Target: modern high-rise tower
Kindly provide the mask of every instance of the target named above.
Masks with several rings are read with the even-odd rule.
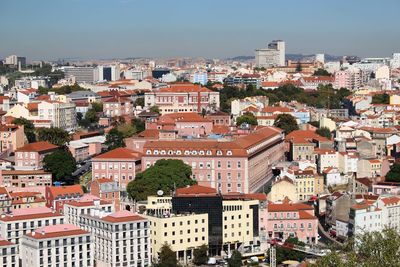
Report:
[[[263,67],[265,68],[277,66],[285,66],[285,42],[281,40],[274,40],[268,44],[267,48],[257,49],[255,50],[256,66],[260,68]]]

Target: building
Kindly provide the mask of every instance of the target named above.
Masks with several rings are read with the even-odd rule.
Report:
[[[47,172],[43,170],[0,170],[0,184],[5,186],[10,189],[21,188],[37,187],[44,186],[52,186],[52,172]]]
[[[46,141],[40,141],[38,142],[30,143],[20,148],[15,151],[15,169],[22,170],[39,170],[43,168],[43,160],[45,156],[54,152],[60,148]]]
[[[287,198],[281,203],[268,203],[268,235],[270,239],[279,238],[284,240],[290,237],[297,238],[303,242],[316,244],[318,241],[318,219],[314,214],[314,207],[301,203],[291,203]]]
[[[91,209],[96,209],[111,213],[115,210],[112,202],[104,200],[92,195],[85,195],[78,200],[71,201],[65,204],[63,213],[65,217],[65,222],[71,224],[79,226],[80,216],[83,215],[89,215]]]
[[[20,252],[20,256],[22,260],[22,266],[35,266],[39,267],[50,266],[71,266],[94,267],[93,249],[93,242],[89,233],[72,224],[60,224],[58,225],[54,225],[42,227],[24,235],[21,239]]]
[[[295,130],[286,136],[286,141],[289,147],[289,159],[294,160],[309,160],[315,163],[315,154],[314,152],[315,148],[324,149],[332,149],[333,142],[325,137],[323,137],[310,130]]]
[[[125,148],[118,148],[96,156],[92,160],[92,180],[102,178],[106,178],[114,180],[118,185],[121,190],[125,190],[129,182],[135,179],[136,174],[142,170],[141,166],[141,162],[142,154],[136,151]]]
[[[15,55],[11,55],[7,57],[6,56],[4,63],[5,65],[9,65],[21,67],[25,67],[26,65],[26,57],[22,57]]]
[[[383,217],[382,214],[382,210],[374,205],[373,206],[374,202],[368,201],[363,200],[355,204],[350,207],[349,218],[349,230],[348,232],[350,237],[355,237],[356,242],[360,235],[371,232],[380,232],[384,229],[384,225],[382,221]]]
[[[273,182],[271,186],[271,190],[268,194],[268,200],[272,202],[280,202],[287,198],[294,202],[294,203],[298,202],[298,199],[297,188],[294,181],[288,177],[286,176],[282,176],[284,177],[277,177],[277,179]]]
[[[268,44],[267,48],[259,49],[258,48],[255,52],[256,63],[256,67],[263,68],[261,67],[267,68],[274,67],[285,66],[285,42],[281,40],[275,40]]]
[[[211,187],[215,188],[223,193],[234,192],[240,192],[245,193],[256,192],[262,188],[272,177],[272,166],[278,162],[283,160],[284,156],[283,132],[277,128],[271,127],[263,127],[247,135],[228,141],[204,140],[186,140],[182,141],[154,140],[150,140],[145,143],[143,148],[142,167],[143,171],[155,163],[158,159],[179,159],[192,167],[192,178],[196,180],[199,185]]]
[[[8,153],[13,152],[18,149],[24,146],[25,142],[24,126],[12,125],[6,125],[2,124],[4,125],[0,125],[0,153]]]
[[[12,210],[23,209],[30,208],[45,207],[46,200],[44,198],[40,192],[39,192],[20,191],[22,192],[12,192],[9,194],[12,201]]]
[[[95,81],[95,68],[93,67],[64,67],[64,69],[65,77],[69,77],[71,76],[75,77],[75,81],[78,83],[94,83]]]
[[[0,218],[0,228],[1,236],[9,241],[19,245],[20,238],[26,233],[28,233],[38,228],[51,225],[64,224],[64,216],[57,212],[49,208],[45,207],[37,207],[35,208],[30,208],[14,210],[9,214],[3,214]]]
[[[169,87],[145,93],[145,107],[158,106],[161,113],[162,114],[181,112],[192,112],[201,113],[204,108],[204,110],[213,111],[219,109],[220,103],[219,92],[215,92],[201,86],[187,83],[176,83],[178,84],[173,84]]]
[[[296,186],[297,198],[300,201],[306,201],[310,199],[311,197],[316,196],[320,193],[322,193],[324,189],[324,178],[316,173],[312,169],[309,169],[305,170],[298,170],[294,171],[295,181],[294,181]]]
[[[113,203],[114,209],[119,212],[120,208],[121,190],[119,186],[118,187],[118,182],[112,179],[104,178],[98,178],[100,179],[95,179],[91,181],[88,185],[88,188],[91,194],[103,200]],[[125,197],[125,191],[121,192],[123,193]]]
[[[51,121],[53,127],[61,128],[67,131],[74,131],[76,127],[77,122],[76,121],[76,107],[75,103],[67,103],[56,101],[50,100],[46,100],[48,101],[43,101],[38,104],[38,110],[39,114],[38,119],[41,120],[47,120]]]
[[[120,266],[143,267],[150,266],[151,262],[149,221],[145,218],[127,211],[122,211],[109,214],[91,208],[90,214],[81,215],[79,223],[82,228],[91,233],[94,243],[94,257],[96,261],[97,267],[113,267]]]
[[[118,66],[116,65],[111,65],[107,66],[100,66],[96,67],[95,72],[95,81],[115,81],[120,79],[120,70]]]
[[[208,76],[207,72],[197,72],[190,74],[190,82],[193,83],[198,83],[202,85],[206,85],[208,81]]]
[[[104,136],[94,136],[92,137],[84,138],[77,140],[70,141],[67,146],[69,150],[77,162],[81,162],[101,153],[106,137]]]
[[[0,210],[2,214],[8,213],[11,211],[12,207],[12,199],[6,187],[0,187]]]
[[[0,262],[1,262],[3,267],[18,267],[20,266],[19,259],[19,255],[18,246],[6,240],[1,238],[0,241],[0,252],[1,250],[0,258]]]
[[[46,206],[55,210],[60,213],[63,213],[64,209],[64,204],[69,202],[72,201],[78,200],[84,195],[81,185],[77,184],[78,185],[62,186],[47,186],[45,191],[46,205]]]
[[[134,102],[132,99],[125,97],[115,97],[102,101],[104,102],[103,106],[103,110],[104,114],[108,117],[128,116],[132,116],[134,112],[135,106],[134,107]]]

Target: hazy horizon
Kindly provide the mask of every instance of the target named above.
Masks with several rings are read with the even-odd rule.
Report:
[[[362,57],[387,57],[396,52],[400,52],[400,31],[396,18],[400,5],[400,0],[375,1],[371,0],[344,0],[315,2],[311,0],[283,0],[279,1],[259,0],[240,1],[236,0],[189,0],[117,0],[113,1],[101,0],[42,0],[38,1],[24,0],[3,0],[0,4],[0,21],[4,26],[0,28],[0,58],[13,54],[24,56],[29,60],[53,60],[69,58],[76,58],[84,60],[149,57],[154,58],[189,57],[218,58],[226,58],[238,56],[253,56],[255,48],[261,48],[274,39],[282,39],[286,41],[286,52],[292,54],[308,54],[323,53],[333,55],[356,55]]]

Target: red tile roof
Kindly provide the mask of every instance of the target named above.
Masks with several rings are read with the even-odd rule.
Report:
[[[16,152],[35,152],[42,153],[58,149],[58,146],[52,144],[46,141],[39,141],[41,142],[36,142],[28,144],[16,150]]]
[[[196,113],[192,113],[191,112],[187,113],[173,113],[164,115],[158,118],[157,124],[174,124],[177,122],[211,122],[210,120],[203,117]]]
[[[198,185],[194,185],[192,186],[191,186],[183,188],[179,188],[177,189],[175,194],[177,197],[181,197],[200,196],[215,196],[218,194],[217,193],[216,189],[208,187]]]
[[[120,212],[116,212],[102,218],[104,221],[112,223],[119,223],[135,221],[146,220],[145,218],[138,215],[132,213],[128,211],[118,211]]]
[[[312,140],[316,140],[320,142],[327,142],[331,141],[327,138],[319,135],[313,131],[309,130],[295,130],[288,134],[285,139],[293,143],[301,143],[303,144],[312,142]]]
[[[53,238],[82,235],[89,235],[90,233],[84,230],[83,230],[77,226],[70,224],[62,224],[60,225],[54,225],[48,226],[41,228],[36,229],[35,231],[27,234],[25,235],[27,236],[34,239],[44,239]]]
[[[198,92],[212,92],[212,91],[205,87],[198,85],[187,83],[184,83],[180,84],[171,84],[171,86],[166,88],[162,88],[158,90],[158,92],[163,93],[169,92],[178,93]]]
[[[309,210],[313,210],[313,208],[312,206],[301,203],[270,203],[268,206],[268,211],[271,212],[277,212],[294,211]]]
[[[0,239],[0,247],[8,246],[13,245],[15,244],[11,242],[3,239]]]
[[[134,161],[141,159],[142,154],[141,153],[130,149],[124,148],[117,148],[115,149],[99,155],[94,158],[94,160],[104,160],[117,159],[136,160]]]
[[[75,194],[76,195],[83,195],[84,193],[82,189],[81,185],[71,185],[69,186],[54,186],[48,187],[51,194],[54,198],[58,196],[71,195]]]
[[[317,219],[317,217],[303,210],[299,210],[299,218],[302,219]]]

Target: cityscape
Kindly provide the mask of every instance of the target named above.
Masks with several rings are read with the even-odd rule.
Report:
[[[0,4],[0,19],[6,27],[0,30],[0,219],[0,267],[163,267],[224,266],[357,267],[400,266],[400,49],[399,28],[394,19],[400,2],[352,1],[338,0],[337,4],[284,0],[280,2],[250,0],[248,7],[241,1],[197,1],[102,1],[85,0],[29,2],[7,0]],[[35,15],[11,20],[11,14],[18,7]],[[388,9],[388,14],[376,14],[378,7]],[[320,20],[323,14],[339,18]]]

